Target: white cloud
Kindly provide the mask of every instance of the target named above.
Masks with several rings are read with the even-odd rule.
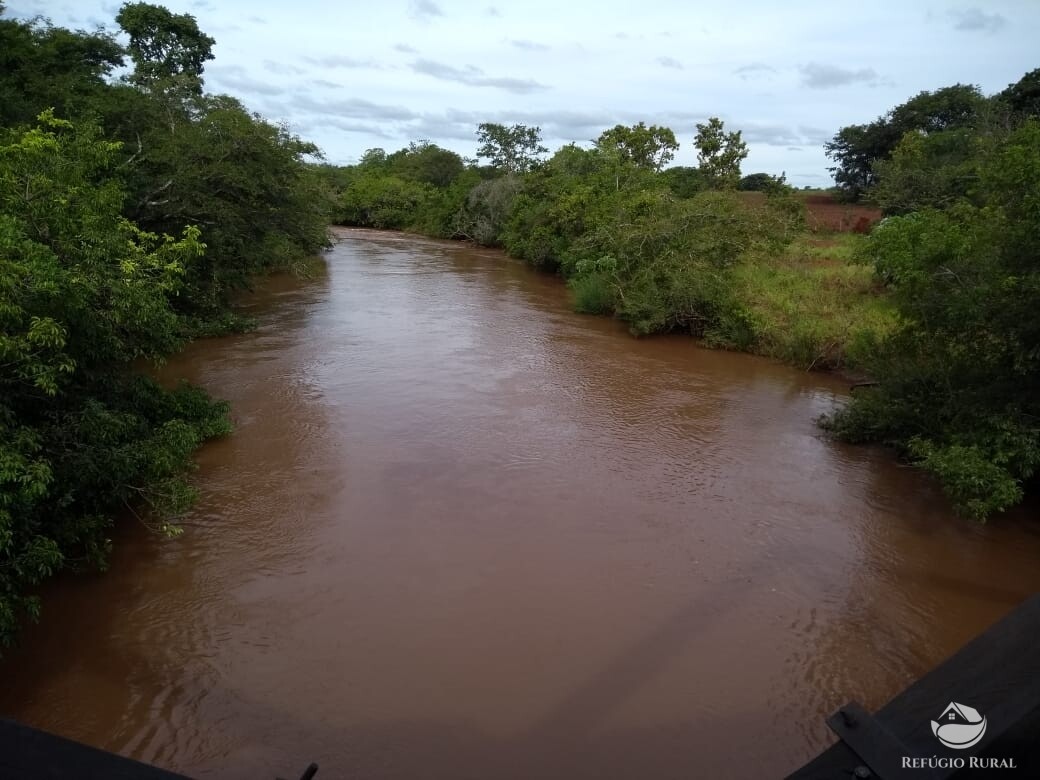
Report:
[[[545,51],[550,48],[548,45],[532,41],[524,40],[512,39],[507,41],[513,46],[520,49],[532,51]]]
[[[826,89],[859,83],[875,86],[881,83],[881,78],[873,68],[867,68],[851,69],[829,64],[811,62],[799,68],[802,75],[802,83],[812,89]]]
[[[759,77],[772,75],[777,73],[775,68],[764,63],[758,62],[753,62],[737,68],[732,72],[743,80],[748,80]]]
[[[324,68],[344,68],[349,69],[372,68],[378,68],[382,66],[370,59],[360,59],[348,56],[338,55],[326,55],[324,56],[306,56],[302,58],[304,62]]]
[[[948,13],[953,20],[955,29],[963,31],[980,31],[992,33],[998,31],[1007,25],[1007,19],[998,13],[987,13],[976,7],[952,10]]]
[[[515,93],[524,94],[547,89],[548,87],[533,80],[507,77],[487,77],[480,68],[470,65],[459,68],[444,63],[423,59],[418,59],[409,66],[414,72],[427,75],[434,78],[476,87],[490,87],[504,90]]]
[[[430,0],[412,0],[409,9],[409,15],[418,20],[425,21],[429,21],[437,17],[443,17],[444,13],[438,5]]]

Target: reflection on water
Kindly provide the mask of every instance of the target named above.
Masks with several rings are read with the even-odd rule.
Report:
[[[181,539],[165,543],[129,526],[107,575],[59,582],[46,593],[45,620],[1,668],[0,714],[198,777],[251,778],[293,774],[313,759],[329,777],[769,777],[784,774],[829,742],[822,716],[854,697],[875,708],[1040,586],[1040,536],[1024,514],[984,528],[956,521],[928,481],[878,451],[835,444],[822,437],[812,421],[843,397],[842,383],[743,355],[704,351],[685,338],[631,339],[616,322],[570,314],[561,285],[488,251],[394,235],[347,231],[328,258],[328,274],[306,281],[274,278],[252,300],[259,331],[195,344],[164,368],[164,377],[195,381],[232,402],[236,434],[202,449],[197,482],[202,494]]]

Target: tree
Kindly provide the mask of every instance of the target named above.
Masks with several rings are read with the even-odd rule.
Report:
[[[1005,90],[998,94],[998,99],[1006,104],[1013,112],[1026,117],[1040,118],[1040,67],[1026,74],[1017,82],[1008,86]]]
[[[302,158],[317,151],[315,146],[249,112],[234,97],[209,95],[194,100],[197,116],[179,120],[173,134],[162,127],[142,128],[145,152],[131,167],[140,175],[128,204],[128,215],[151,232],[172,233],[182,224],[198,224],[210,252],[187,270],[185,281],[186,294],[178,299],[178,308],[202,318],[224,311],[230,291],[246,286],[254,275],[275,268],[288,268],[302,256],[318,252],[325,244],[328,206]]]
[[[738,183],[737,189],[741,191],[767,191],[786,184],[786,178],[783,173],[779,178],[764,172],[760,172],[743,176]]]
[[[522,187],[521,179],[516,174],[508,174],[497,178],[480,182],[470,190],[464,203],[456,215],[456,234],[486,246],[498,246],[503,228],[512,211],[514,202]]]
[[[867,366],[878,385],[854,395],[850,404],[829,421],[830,427],[847,440],[885,442],[936,475],[959,512],[980,520],[1020,502],[1026,484],[1040,469],[1040,308],[1040,124],[1031,119],[984,151],[976,167],[977,204],[962,200],[943,210],[929,207],[888,220],[872,232],[863,257],[890,286],[900,314],[901,326],[877,347]]]
[[[99,139],[97,129],[56,119],[48,111],[35,129],[0,135],[0,646],[9,642],[23,615],[36,615],[39,602],[29,594],[40,581],[65,567],[104,564],[113,515],[131,505],[154,508],[160,528],[169,529],[164,519],[184,508],[192,493],[182,477],[202,439],[228,431],[226,409],[192,388],[171,392],[129,370],[136,359],[162,357],[181,343],[178,321],[169,300],[181,290],[184,273],[204,251],[196,228],[184,229],[180,239],[146,233],[120,215],[123,193],[111,175],[119,145]]]
[[[849,126],[841,129],[825,146],[826,154],[837,163],[830,169],[838,186],[849,200],[859,200],[877,183],[875,164],[889,158],[906,133],[914,132],[926,135],[974,125],[986,103],[978,88],[971,85],[956,84],[933,92],[923,91],[870,124]]]
[[[584,149],[572,143],[562,147],[547,161],[523,180],[523,188],[511,203],[501,234],[501,242],[510,254],[538,267],[554,270],[560,268],[569,249],[577,239],[609,213],[622,193],[617,184],[617,161],[598,149]],[[644,183],[652,187],[654,176],[650,171],[633,168],[629,173],[642,178]]]
[[[691,166],[673,166],[662,171],[661,176],[668,187],[677,198],[690,198],[706,188],[702,172],[699,168]]]
[[[52,107],[60,116],[77,116],[93,108],[100,96],[108,87],[105,81],[114,68],[123,64],[123,48],[108,34],[103,32],[87,33],[58,28],[45,21],[35,20],[28,22],[0,18],[0,127],[33,123],[41,111]]]
[[[386,166],[388,156],[385,150],[377,147],[368,149],[364,152],[358,164],[360,167],[376,169],[380,169]]]
[[[449,186],[466,168],[461,156],[456,153],[438,146],[425,139],[411,142],[407,148],[389,155],[386,159],[390,169],[396,174],[408,180],[426,183],[441,188]]]
[[[829,168],[839,189],[847,201],[858,201],[869,191],[876,181],[874,167],[876,162],[887,157],[899,140],[898,131],[879,119],[878,121],[870,124],[852,125],[841,128],[825,146],[826,154],[837,164]]]
[[[527,172],[548,149],[541,145],[540,128],[517,124],[508,127],[498,123],[483,123],[478,126],[477,135],[480,146],[477,152],[477,157],[488,159],[493,167],[506,172],[519,173]]]
[[[980,153],[986,139],[971,129],[962,127],[928,134],[914,131],[906,133],[888,159],[875,161],[873,168],[875,180],[871,193],[872,198],[886,215],[906,214],[926,208],[944,209],[969,198],[977,183]]]
[[[711,117],[706,124],[698,123],[694,144],[698,150],[698,163],[704,179],[710,189],[735,189],[740,179],[740,164],[748,155],[747,145],[742,141],[740,131],[726,133],[722,121],[716,117]]]
[[[124,3],[116,17],[117,22],[130,39],[128,50],[135,67],[130,79],[133,84],[157,92],[167,92],[186,95],[202,95],[202,76],[205,61],[213,59],[212,48],[217,41],[199,30],[195,17],[189,14],[174,14],[164,7],[141,2]]]
[[[604,152],[615,155],[622,161],[639,167],[658,171],[673,159],[678,146],[674,133],[671,129],[654,125],[648,127],[641,122],[628,128],[619,124],[612,128],[603,132],[595,141],[596,147]]]
[[[344,224],[383,229],[403,229],[411,227],[428,200],[432,189],[430,185],[390,174],[366,173],[353,180],[340,197],[341,218]]]
[[[919,131],[926,134],[973,125],[986,101],[978,87],[973,85],[957,84],[931,92],[924,91],[891,110],[886,121],[895,128],[901,138],[906,132]]]

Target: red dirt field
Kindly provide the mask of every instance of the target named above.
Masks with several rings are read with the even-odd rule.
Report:
[[[813,232],[821,233],[834,232],[854,232],[867,233],[882,217],[880,209],[863,205],[843,203],[836,199],[832,194],[824,192],[797,192],[798,196],[802,198],[806,205],[806,218],[809,229]],[[764,200],[764,194],[759,192],[742,192],[741,196],[751,203],[755,203]]]
[[[859,232],[866,233],[882,216],[880,209],[861,205],[842,203],[829,194],[808,193],[803,196],[807,209],[807,221],[810,229],[816,232]]]

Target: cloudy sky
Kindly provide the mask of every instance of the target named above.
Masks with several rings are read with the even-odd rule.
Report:
[[[743,171],[785,172],[796,186],[830,184],[822,145],[840,126],[868,121],[921,90],[969,82],[992,94],[1040,65],[1040,3],[1036,0],[986,0],[973,3],[875,0],[868,3],[744,0],[738,3],[684,1],[484,0],[290,0],[167,0],[172,11],[193,13],[203,30],[217,39],[215,58],[205,69],[208,90],[231,93],[270,119],[287,122],[297,133],[320,144],[330,162],[352,163],[369,147],[396,149],[423,137],[467,156],[475,154],[475,126],[482,121],[539,125],[550,148],[569,142],[587,142],[609,126],[643,121],[672,127],[681,144],[676,163],[695,164],[695,123],[716,114],[732,129],[741,129],[751,150]],[[61,25],[91,29],[102,23],[112,28],[119,3],[112,0],[6,0],[9,14],[22,17],[43,14]]]

